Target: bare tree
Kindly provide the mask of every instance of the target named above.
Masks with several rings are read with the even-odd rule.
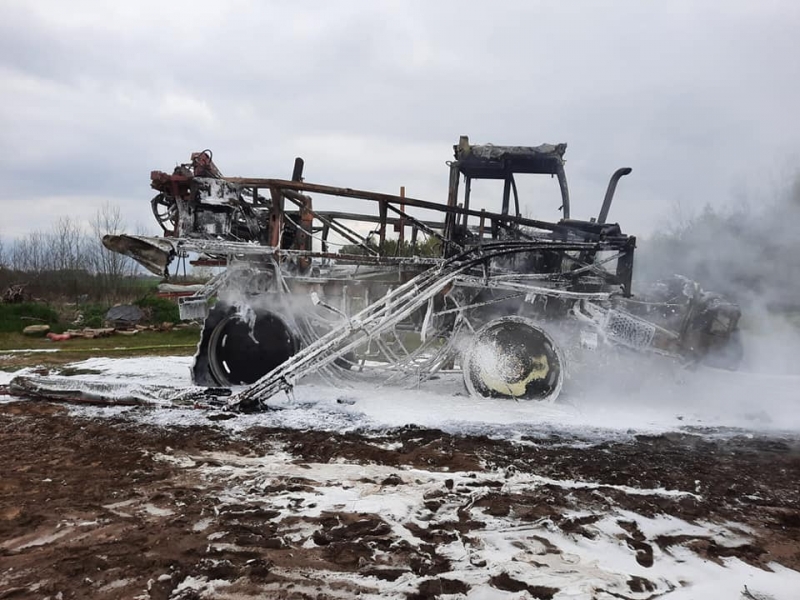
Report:
[[[87,256],[87,236],[82,226],[70,216],[59,217],[45,237],[44,244],[46,249],[45,256],[45,264],[46,278],[50,285],[50,292],[77,300],[92,287],[90,279],[89,264]]]
[[[6,266],[6,260],[4,249],[4,245],[2,237],[0,237],[0,268],[5,268]]]
[[[134,274],[136,270],[133,261],[127,257],[109,250],[101,243],[104,235],[115,235],[121,233],[125,228],[119,207],[106,202],[97,211],[91,223],[91,245],[90,258],[93,270],[99,278],[104,289],[108,293],[115,295],[119,292],[124,279]]]
[[[21,270],[22,254],[20,247],[22,240],[18,239],[14,239],[10,247],[9,258],[9,268],[13,270],[17,271]]]
[[[58,219],[48,237],[47,242],[49,267],[55,271],[77,271],[86,269],[90,266],[87,254],[87,235],[80,225],[73,218],[66,216]]]
[[[44,235],[38,231],[34,231],[29,233],[24,237],[15,241],[11,254],[11,264],[14,269],[31,273],[39,273],[45,268],[46,255],[46,251],[44,247]]]

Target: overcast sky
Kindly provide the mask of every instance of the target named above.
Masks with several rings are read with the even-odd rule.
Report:
[[[194,151],[209,147],[225,175],[289,177],[294,156],[305,157],[307,181],[394,192],[403,184],[411,196],[445,202],[448,160],[460,134],[468,134],[472,142],[524,145],[565,142],[574,218],[596,215],[610,174],[619,166],[632,166],[633,174],[622,181],[610,217],[630,233],[650,233],[674,210],[769,198],[800,170],[800,2],[793,0],[628,2],[448,1],[219,1],[0,0],[0,235],[7,239],[48,227],[61,215],[88,219],[106,201],[119,205],[131,229],[140,224],[156,232],[149,211],[149,171],[170,170]],[[530,215],[556,221],[558,202],[532,193],[521,199]],[[497,197],[478,199],[488,208],[499,208]]]

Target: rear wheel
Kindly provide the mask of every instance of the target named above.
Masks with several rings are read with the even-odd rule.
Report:
[[[491,321],[478,330],[462,360],[462,369],[466,387],[473,396],[485,398],[507,398],[526,400],[554,401],[560,392],[564,378],[564,361],[560,350],[553,339],[543,330],[531,321],[522,317],[512,316]]]

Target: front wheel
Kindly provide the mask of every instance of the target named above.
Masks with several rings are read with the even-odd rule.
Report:
[[[197,385],[227,387],[252,384],[287,360],[299,350],[300,345],[299,336],[290,323],[280,315],[270,311],[218,303],[206,318],[192,369],[193,382]]]
[[[725,341],[715,345],[710,346],[707,352],[702,359],[703,364],[712,367],[734,371],[739,369],[744,357],[744,346],[742,340],[741,333],[738,329],[729,334]]]

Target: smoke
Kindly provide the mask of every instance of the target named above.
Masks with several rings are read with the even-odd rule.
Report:
[[[800,265],[800,237],[796,229],[800,220],[800,177],[769,202],[756,206],[741,203],[731,210],[705,208],[693,215],[672,214],[658,234],[639,242],[634,289],[643,292],[647,284],[679,274],[696,280],[704,290],[716,292],[741,305],[740,331],[744,348],[743,365],[735,372],[685,364],[667,359],[614,352],[586,364],[568,401],[588,413],[598,423],[620,419],[634,427],[649,422],[671,422],[678,426],[745,428],[749,430],[800,430],[800,413],[797,409],[797,391],[800,373]]]
[[[664,220],[664,229],[649,239],[641,241],[637,261],[636,281],[639,285],[676,274],[682,274],[695,280],[706,290],[717,292],[738,303],[742,310],[741,330],[745,340],[746,368],[761,371],[800,374],[800,367],[792,359],[792,349],[800,350],[800,262],[797,258],[800,254],[800,175],[771,200],[755,207],[742,201],[733,209],[712,209],[709,205],[697,214],[686,216],[675,210],[670,218]]]
[[[269,291],[277,283],[272,281],[270,271],[256,270],[251,268],[246,264],[233,263],[229,268],[230,275],[227,284],[220,292],[219,299],[225,305],[234,307],[237,317],[248,326],[249,335],[254,342],[259,343],[254,332],[259,315],[272,314],[286,322],[294,335],[302,339],[304,344],[310,343],[317,337],[342,322],[343,316],[327,305],[317,308],[312,298],[314,292],[321,293],[321,286],[302,286],[294,292],[280,293]],[[341,304],[341,298],[327,299],[336,304]]]

